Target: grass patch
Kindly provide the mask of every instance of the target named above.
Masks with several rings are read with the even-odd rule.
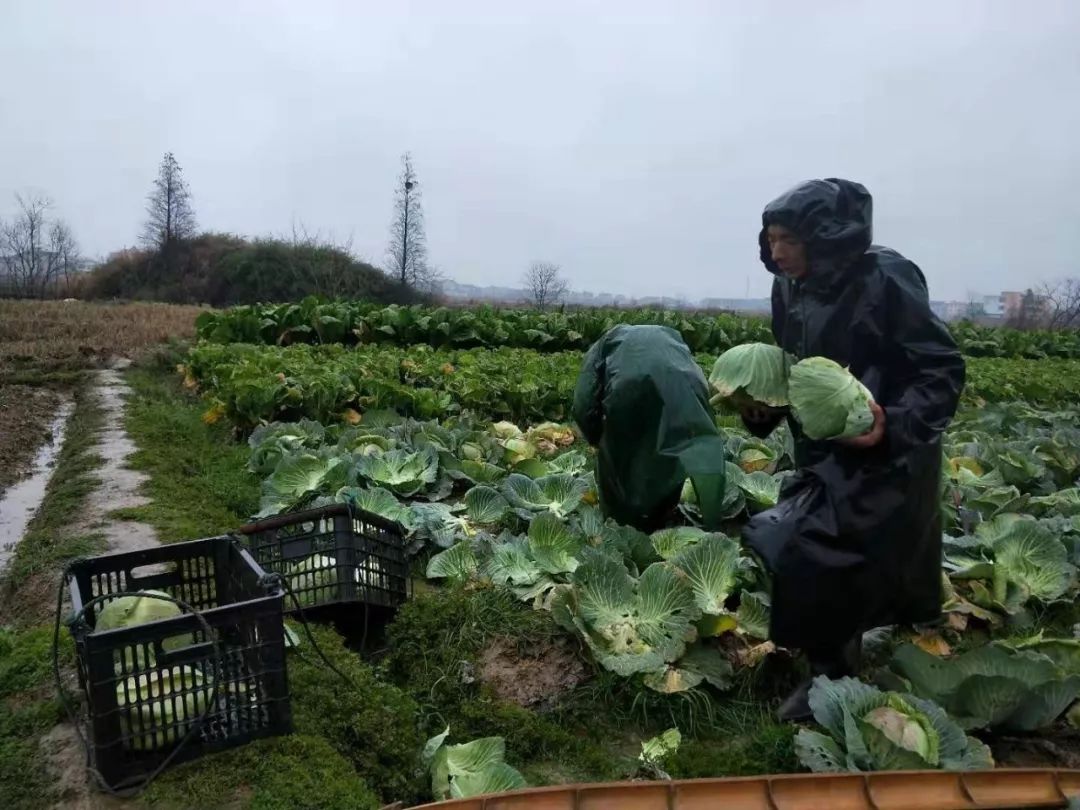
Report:
[[[325,740],[309,734],[256,741],[243,747],[187,763],[163,774],[142,797],[146,806],[168,810],[188,810],[192,808],[244,807],[253,810],[375,810],[381,806],[378,798],[341,755]]]
[[[446,588],[419,592],[402,607],[387,633],[389,651],[382,664],[385,673],[418,701],[424,734],[439,733],[449,724],[453,741],[462,742],[485,736],[503,736],[507,742],[507,761],[540,783],[601,780],[625,777],[634,767],[626,752],[627,729],[613,727],[605,721],[607,713],[597,713],[595,704],[572,711],[535,712],[498,699],[473,676],[477,657],[494,638],[513,638],[523,647],[544,643],[562,634],[546,612],[530,610],[503,589]],[[636,757],[636,738],[631,730],[629,750]]]
[[[322,652],[353,684],[347,684],[322,661],[304,635],[300,649],[289,653],[289,679],[295,728],[298,733],[321,737],[354,766],[357,772],[385,802],[404,801],[407,805],[429,798],[424,781],[418,778],[419,755],[424,742],[418,722],[418,709],[414,700],[399,688],[377,677],[375,670],[345,646],[340,636],[332,630],[312,624],[311,629]]]
[[[129,465],[150,475],[142,491],[153,500],[149,505],[115,512],[118,518],[145,522],[154,527],[163,543],[188,540],[235,530],[258,510],[259,480],[245,470],[249,448],[234,441],[228,428],[222,424],[208,426],[202,422],[203,403],[183,389],[177,376],[159,367],[142,367],[128,372],[127,380],[133,392],[126,409],[126,429],[138,448],[128,461]]]
[[[51,668],[53,631],[51,626],[42,626],[19,631],[0,627],[0,807],[12,810],[36,810],[50,805],[53,798],[48,776],[39,747],[39,738],[61,719],[62,709],[52,692],[53,681]],[[73,646],[67,634],[61,636],[61,664],[69,667],[73,659]]]
[[[85,386],[74,392],[74,409],[44,498],[24,537],[17,547],[6,572],[2,586],[4,601],[14,615],[32,614],[41,618],[52,611],[52,596],[40,592],[42,584],[72,559],[103,550],[103,538],[99,533],[74,531],[72,526],[80,521],[86,498],[98,483],[94,473],[102,461],[94,451],[103,420],[103,412],[95,395]]]
[[[677,752],[666,758],[664,767],[673,778],[704,778],[789,773],[800,771],[793,747],[796,726],[782,724],[763,716],[757,723],[738,728],[728,738],[696,739],[684,740]]]

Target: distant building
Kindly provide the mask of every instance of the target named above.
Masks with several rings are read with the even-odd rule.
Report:
[[[771,300],[766,298],[755,299],[735,298],[706,298],[700,302],[703,309],[762,314],[771,312]]]

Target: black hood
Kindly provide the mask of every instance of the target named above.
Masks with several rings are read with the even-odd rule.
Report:
[[[870,247],[872,239],[872,198],[866,188],[859,183],[841,179],[829,178],[804,182],[782,194],[765,207],[762,217],[763,226],[759,235],[760,257],[767,269],[774,274],[780,274],[779,268],[772,261],[766,231],[769,225],[781,225],[796,233],[806,245],[810,279],[832,275],[835,270],[847,265]]]

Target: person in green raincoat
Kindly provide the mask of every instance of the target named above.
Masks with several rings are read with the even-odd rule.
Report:
[[[649,532],[662,527],[679,502],[686,478],[692,481],[707,529],[716,528],[721,520],[725,471],[724,442],[717,428],[705,376],[679,334],[669,327],[650,325],[618,325],[607,332],[588,350],[576,385],[572,416],[587,442],[597,449],[597,484],[602,512],[617,522]]]

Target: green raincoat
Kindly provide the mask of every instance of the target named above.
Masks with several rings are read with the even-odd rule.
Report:
[[[648,325],[616,325],[587,351],[574,394],[573,417],[586,440],[598,450],[596,474],[602,512],[620,523],[648,531],[658,528],[677,503],[685,480],[691,478],[707,528],[716,528],[721,520],[725,472],[724,443],[715,424],[706,378],[678,333],[667,327]]]

